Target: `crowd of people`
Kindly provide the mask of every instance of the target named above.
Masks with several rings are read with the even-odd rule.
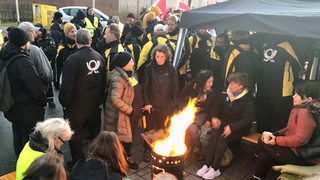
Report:
[[[219,168],[224,155],[231,142],[238,141],[251,130],[253,122],[257,122],[257,132],[272,132],[270,136],[262,135],[255,154],[256,159],[253,179],[264,179],[270,167],[274,165],[292,164],[308,166],[318,162],[315,158],[307,159],[300,154],[299,147],[306,146],[317,133],[317,120],[308,107],[320,100],[320,82],[299,81],[299,73],[302,68],[301,63],[288,38],[274,35],[264,35],[264,42],[254,43],[254,36],[249,32],[239,31],[223,32],[214,37],[207,29],[200,27],[194,31],[189,31],[182,48],[182,53],[176,68],[172,63],[179,34],[179,14],[171,13],[164,22],[157,19],[159,9],[154,7],[137,19],[133,13],[128,14],[126,23],[123,29],[118,28],[119,19],[110,17],[108,25],[103,27],[93,13],[93,9],[89,6],[86,12],[79,10],[74,18],[69,22],[62,22],[62,13],[56,12],[49,31],[40,24],[33,25],[29,22],[21,22],[17,28],[13,27],[8,28],[8,35],[0,52],[0,58],[4,61],[13,61],[7,68],[15,104],[4,115],[12,124],[14,148],[17,159],[17,179],[66,179],[67,173],[63,166],[63,155],[59,148],[68,141],[72,160],[66,163],[66,168],[71,171],[69,179],[122,179],[128,176],[128,168],[139,169],[139,164],[131,154],[133,135],[145,115],[145,131],[166,129],[170,124],[166,122],[167,118],[185,107],[189,99],[197,97],[195,121],[187,129],[185,141],[190,153],[201,151],[200,159],[204,160],[203,165],[196,174],[205,179],[213,179],[221,174]],[[55,108],[53,89],[59,90],[59,102],[63,108],[63,117],[44,120],[45,108]],[[207,144],[202,144],[200,136],[202,127],[209,128],[211,133]],[[83,139],[89,139],[89,153],[83,151]],[[150,162],[149,148],[141,150],[145,153],[144,160]]]

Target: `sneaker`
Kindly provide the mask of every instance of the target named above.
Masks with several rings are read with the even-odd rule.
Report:
[[[198,170],[196,174],[199,176],[203,176],[209,169],[210,168],[206,165],[203,165],[201,169]]]
[[[215,171],[211,166],[208,171],[202,176],[204,179],[209,180],[214,179],[216,177],[220,176],[221,173],[219,169]]]
[[[255,180],[262,180],[264,178],[260,178],[254,175],[251,177]]]

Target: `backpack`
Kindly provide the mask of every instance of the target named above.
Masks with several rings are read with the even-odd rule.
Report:
[[[319,102],[316,102],[312,103],[307,107],[311,112],[315,120],[316,124],[316,129],[315,129],[311,138],[308,143],[304,145],[297,148],[298,152],[303,159],[308,160],[312,159],[316,159],[320,158],[320,104]]]
[[[7,68],[13,61],[19,57],[24,57],[22,56],[28,57],[28,56],[23,54],[19,54],[12,57],[5,61],[2,59],[0,59],[0,69],[1,67],[0,76],[0,111],[5,112],[9,111],[9,109],[13,106],[14,102],[14,98],[12,97],[11,86],[10,81],[8,75]]]

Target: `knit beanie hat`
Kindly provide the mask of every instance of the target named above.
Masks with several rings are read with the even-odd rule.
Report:
[[[56,20],[59,19],[63,17],[62,13],[58,12],[56,12],[55,11],[54,16],[53,18]]]
[[[67,35],[71,30],[76,29],[76,26],[72,23],[66,23],[64,26],[64,30],[63,30],[65,35]]]
[[[129,18],[129,17],[134,19],[135,17],[133,13],[128,13],[127,18]]]
[[[138,37],[145,33],[145,31],[141,26],[137,25],[134,25],[132,26],[130,31],[133,36]]]
[[[18,47],[20,47],[24,45],[29,41],[29,37],[27,33],[23,30],[18,28],[14,28],[10,30],[8,34],[9,40],[10,43]]]
[[[121,68],[127,65],[132,58],[132,56],[129,52],[123,51],[124,52],[120,52],[116,54],[113,58],[112,63],[112,67],[119,67]]]
[[[76,15],[77,20],[78,19],[82,19],[86,18],[86,13],[83,11],[79,9]]]
[[[145,14],[143,18],[143,22],[142,22],[144,30],[147,26],[147,22],[149,21],[152,21],[156,19],[156,16],[154,12],[149,12]]]
[[[159,7],[157,6],[152,6],[149,12],[154,12],[157,17],[159,15],[161,11]]]

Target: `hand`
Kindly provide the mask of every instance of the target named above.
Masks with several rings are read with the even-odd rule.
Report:
[[[212,127],[211,126],[211,122],[210,121],[206,121],[204,125],[206,128]]]
[[[276,136],[272,135],[270,135],[270,140],[266,140],[262,141],[266,144],[271,145],[276,145]]]
[[[228,125],[224,127],[224,129],[223,133],[224,137],[228,137],[232,132],[230,126]]]
[[[150,114],[151,113],[152,105],[150,103],[149,105],[145,105],[144,107],[145,111],[146,111]]]
[[[212,118],[211,122],[212,126],[212,128],[216,129],[220,128],[221,124],[221,120],[220,120],[217,118]]]

